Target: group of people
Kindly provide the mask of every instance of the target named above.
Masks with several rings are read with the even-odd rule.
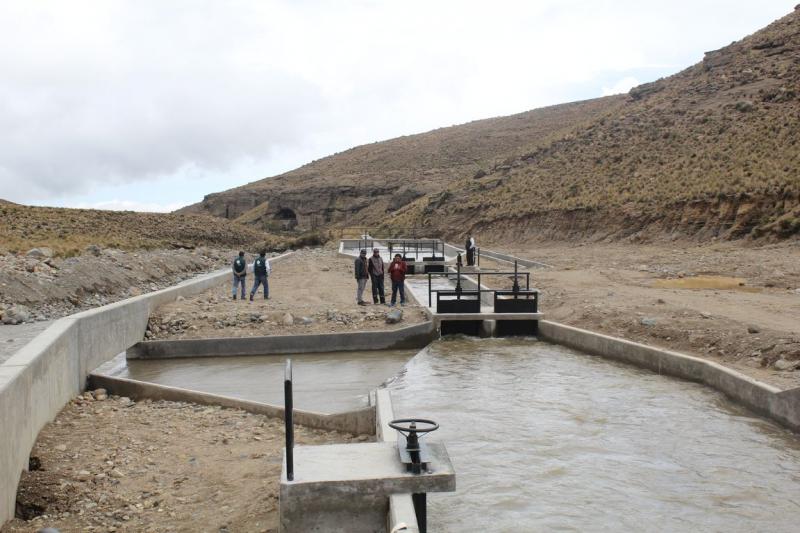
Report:
[[[368,259],[366,249],[361,250],[359,256],[355,259],[354,272],[357,283],[356,302],[360,305],[367,305],[363,298],[363,294],[369,279],[371,283],[373,304],[386,304],[384,282],[386,273],[388,273],[391,280],[392,292],[390,306],[396,306],[398,292],[400,296],[400,305],[405,306],[406,300],[404,283],[407,270],[407,266],[401,254],[395,254],[391,263],[387,267],[381,256],[379,250],[375,248],[372,255]]]
[[[264,299],[269,299],[269,289],[268,278],[271,272],[271,266],[265,251],[261,251],[253,263],[254,282],[249,295],[249,300],[253,301],[258,291],[259,287],[263,285],[263,291]],[[246,288],[247,264],[244,251],[240,251],[232,265],[233,275],[232,296],[235,301],[237,298],[237,288],[241,285],[241,300],[245,300],[246,296]]]

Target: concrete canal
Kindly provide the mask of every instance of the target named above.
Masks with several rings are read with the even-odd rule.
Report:
[[[237,356],[181,359],[143,360],[131,359],[113,372],[116,376],[283,406],[283,372],[286,356]],[[294,399],[296,408],[325,413],[335,413],[365,406],[370,391],[401,370],[405,363],[414,356],[417,350],[387,350],[380,351],[321,353],[304,354],[292,356],[294,371]]]
[[[432,418],[442,425],[432,437],[446,442],[458,475],[457,493],[429,495],[429,517],[432,531],[796,531],[800,497],[800,440],[796,435],[750,413],[703,386],[674,379],[534,340],[453,338],[437,341],[418,354],[389,386],[394,397],[396,416]]]

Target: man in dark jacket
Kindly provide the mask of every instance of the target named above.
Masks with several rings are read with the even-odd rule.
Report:
[[[237,286],[241,283],[241,299],[245,300],[245,280],[247,272],[245,256],[245,252],[240,251],[237,257],[232,264],[233,276],[232,296],[235,301],[237,297]]]
[[[407,265],[403,260],[401,254],[395,254],[393,262],[389,265],[388,270],[391,279],[392,289],[392,293],[390,306],[395,306],[398,291],[400,294],[401,306],[405,306],[406,299],[405,294],[404,282],[407,269]]]
[[[371,280],[373,303],[377,305],[380,300],[380,304],[385,304],[384,277],[385,273],[384,263],[377,248],[373,249],[373,255],[369,258],[368,265],[368,269]]]
[[[363,300],[363,293],[366,286],[366,283],[369,278],[368,267],[367,263],[366,250],[362,249],[359,256],[355,259],[354,270],[355,278],[357,282],[357,291],[356,296],[358,305],[367,305]]]
[[[475,266],[475,257],[476,245],[475,240],[470,234],[466,241],[465,247],[466,251],[467,259],[467,266]]]
[[[253,287],[250,293],[250,301],[253,301],[255,295],[261,283],[264,287],[264,299],[269,299],[269,290],[268,277],[271,271],[271,267],[268,260],[265,256],[266,252],[261,250],[259,257],[255,260],[253,270],[255,279]]]

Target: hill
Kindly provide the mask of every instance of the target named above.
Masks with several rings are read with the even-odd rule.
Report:
[[[201,203],[185,208],[184,212],[203,212],[265,227],[314,224],[424,226],[446,234],[460,234],[469,229],[501,241],[513,233],[518,238],[574,238],[646,240],[659,235],[690,235],[700,239],[772,236],[782,238],[800,233],[800,60],[800,14],[797,10],[750,36],[707,54],[702,62],[675,75],[634,88],[628,95],[555,106],[362,146],[311,163],[286,174],[206,197]]]
[[[574,127],[603,116],[623,103],[623,97],[609,97],[589,101],[553,106],[500,118],[493,118],[361,146],[315,161],[282,175],[257,181],[231,190],[206,196],[202,202],[177,211],[181,213],[206,213],[268,228],[278,228],[296,223],[301,227],[309,227],[315,224],[354,225],[381,223],[386,217],[419,199],[433,197],[455,181],[486,171],[504,159],[514,157],[538,146],[545,146]]]
[[[79,254],[89,245],[126,250],[165,248],[185,248],[190,249],[201,246],[225,248],[271,242],[273,237],[253,227],[203,215],[190,215],[128,212],[24,206],[5,202],[0,204],[0,252],[24,252],[35,247],[49,247],[59,256],[70,256]]]

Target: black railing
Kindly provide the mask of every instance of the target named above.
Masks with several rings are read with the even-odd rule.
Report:
[[[498,289],[481,289],[481,277],[492,276],[501,276],[508,275],[513,276],[514,283],[518,288],[518,279],[524,275],[525,279],[525,292],[530,291],[530,272],[525,272],[521,273],[508,271],[499,271],[485,269],[480,272],[470,272],[470,276],[477,276],[477,288],[462,292],[471,294],[478,293],[493,293]],[[446,277],[451,280],[456,279],[456,288],[455,292],[460,293],[462,275],[459,268],[459,272],[428,272],[428,306],[432,307],[432,293],[440,291],[432,289],[432,276]],[[454,291],[451,287],[441,291]],[[460,300],[460,294],[456,297]]]
[[[285,415],[285,430],[287,480],[292,481],[294,477],[293,462],[293,446],[294,442],[293,429],[293,404],[292,381],[292,366],[291,359],[287,358],[286,362],[284,383]]]

